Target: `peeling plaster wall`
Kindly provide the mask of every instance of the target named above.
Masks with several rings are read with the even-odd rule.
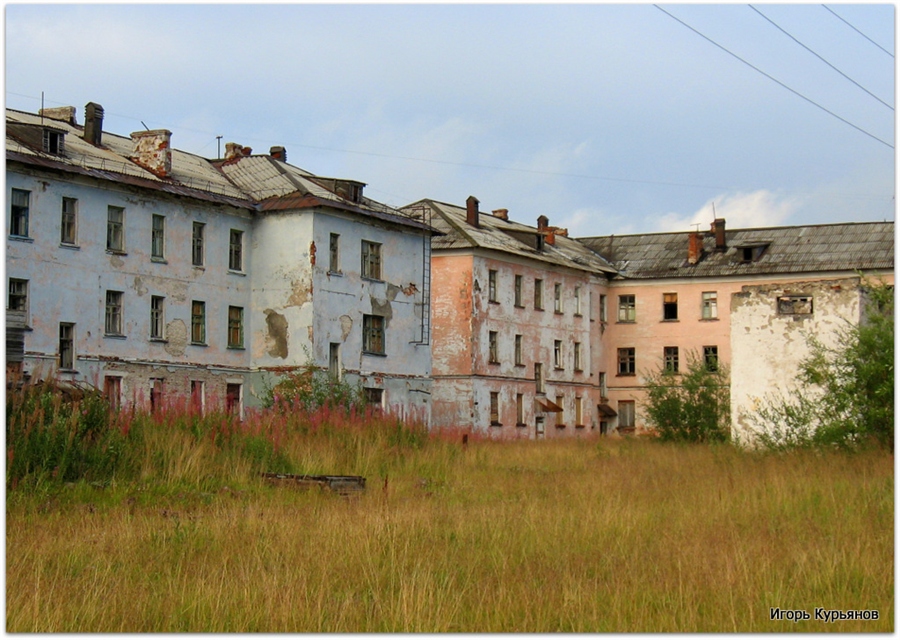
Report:
[[[732,362],[731,406],[733,434],[747,445],[757,427],[752,417],[767,397],[780,394],[789,395],[798,388],[796,379],[799,362],[811,353],[805,337],[813,335],[827,346],[836,346],[840,330],[849,324],[859,324],[861,305],[860,279],[855,278],[777,284],[747,285],[730,297],[732,330],[731,338]],[[813,314],[778,314],[777,297],[787,295],[811,296],[813,300]]]

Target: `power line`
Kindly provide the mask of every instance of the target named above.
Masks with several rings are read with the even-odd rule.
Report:
[[[836,67],[826,60],[820,55],[804,44],[752,5],[747,5],[753,10],[778,29],[793,40],[799,45],[814,55],[835,71],[882,104],[890,109],[894,111],[893,107],[858,83]]]
[[[831,111],[818,103],[795,90],[742,58],[667,11],[658,5],[654,4],[653,6],[709,42],[782,87],[825,112],[871,138],[879,142],[892,149],[894,146],[863,129]]]
[[[880,49],[892,58],[894,58],[894,55],[888,51],[861,31],[846,20],[824,4],[820,5],[827,10],[840,20],[846,24],[851,28],[862,36],[867,40]]]

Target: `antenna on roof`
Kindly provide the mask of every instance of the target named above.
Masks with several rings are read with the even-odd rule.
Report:
[[[218,135],[216,136],[217,142],[217,159],[221,159],[221,151],[220,147],[221,143],[222,135]]]
[[[701,223],[694,223],[690,225],[695,227],[695,232],[699,232],[699,228]]]
[[[149,127],[142,121],[140,121],[141,123],[145,128],[145,130],[149,131]]]
[[[41,94],[41,108],[40,112],[41,120],[41,124],[43,124],[44,112],[44,91],[42,91]]]

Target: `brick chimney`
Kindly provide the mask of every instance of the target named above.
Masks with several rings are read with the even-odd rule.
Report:
[[[84,140],[96,146],[101,146],[102,127],[104,111],[102,106],[93,102],[86,104],[85,111]]]
[[[492,211],[493,216],[503,220],[508,221],[508,209],[498,209]]]
[[[550,245],[555,245],[555,240],[556,236],[555,229],[550,229],[545,236],[545,242]]]
[[[469,225],[478,228],[479,226],[479,212],[478,208],[479,202],[474,196],[469,196],[466,201],[466,220]]]
[[[132,133],[131,137],[134,144],[134,148],[131,159],[158,177],[168,177],[172,171],[172,152],[170,144],[171,131],[163,129],[142,131]]]
[[[77,125],[76,118],[76,108],[73,106],[65,106],[61,107],[40,109],[39,115],[50,119],[62,121],[74,126]]]
[[[286,151],[285,147],[281,146],[274,146],[270,148],[270,156],[274,159],[278,160],[282,162],[287,162],[286,157]]]
[[[701,259],[703,252],[703,234],[696,232],[691,232],[689,235],[688,258],[688,263],[692,265],[697,264]]]
[[[537,227],[538,231],[544,231],[548,228],[549,224],[549,220],[546,215],[542,215],[537,218]]]
[[[716,218],[711,225],[711,231],[715,237],[715,250],[718,252],[723,252],[727,250],[725,230],[725,224],[726,222],[724,218]]]

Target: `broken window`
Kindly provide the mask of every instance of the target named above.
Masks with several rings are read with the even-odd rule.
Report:
[[[331,233],[329,243],[329,273],[340,273],[339,246],[339,241],[340,235],[335,233]]]
[[[523,275],[515,275],[514,284],[514,303],[516,307],[523,307],[522,299]]]
[[[158,214],[152,214],[151,242],[151,259],[163,260],[165,256],[165,217]]]
[[[72,245],[77,245],[77,200],[73,198],[62,197],[61,222],[61,229],[60,240],[61,244]]]
[[[164,378],[150,378],[150,405],[151,413],[155,413],[162,410],[163,404]]]
[[[635,428],[635,401],[618,401],[617,405],[618,421],[618,428]]]
[[[618,375],[625,376],[635,375],[635,348],[618,348]]]
[[[121,253],[125,251],[124,232],[124,208],[110,205],[108,209],[107,234],[107,251],[116,252]]]
[[[717,346],[704,346],[703,351],[704,365],[707,371],[713,372],[718,371],[718,351]]]
[[[679,373],[679,347],[664,347],[664,370],[668,373]]]
[[[581,287],[577,285],[574,289],[575,313],[576,316],[582,316],[581,291]]]
[[[608,397],[607,383],[606,372],[600,372],[598,376],[599,380],[599,386],[601,399],[604,399]]]
[[[165,298],[161,296],[151,296],[150,323],[150,339],[157,340],[162,340],[164,337],[164,304]]]
[[[525,426],[524,417],[524,394],[516,394],[516,426]]]
[[[618,322],[627,323],[635,322],[636,317],[635,308],[635,295],[619,295],[618,318]]]
[[[717,319],[717,292],[702,292],[702,319]]]
[[[30,191],[16,189],[12,189],[10,203],[11,208],[10,227],[9,235],[17,237],[28,237],[29,227]]]
[[[205,259],[205,244],[204,240],[205,234],[205,224],[203,223],[194,221],[192,231],[192,266],[203,266]]]
[[[777,306],[778,314],[783,315],[809,315],[813,313],[813,296],[787,295],[778,297],[777,302]]]
[[[522,338],[522,334],[515,335],[514,348],[514,361],[515,365],[523,365],[523,357]]]
[[[59,368],[63,370],[72,370],[74,367],[75,356],[74,351],[74,323],[59,323]]]
[[[238,383],[226,383],[226,403],[225,408],[226,412],[241,415],[242,411],[242,384]]]
[[[384,319],[382,316],[367,315],[363,315],[363,351],[367,353],[374,354],[385,355]]]
[[[366,401],[370,406],[383,407],[383,389],[375,388],[364,388],[364,390]]]
[[[104,381],[104,395],[111,409],[116,410],[120,408],[121,400],[121,388],[122,378],[119,376],[105,376]]]
[[[22,312],[23,316],[23,322],[27,325],[29,324],[28,313],[28,286],[29,280],[10,278],[8,284],[8,293],[7,310]]]
[[[663,293],[663,320],[672,321],[678,319],[678,306],[677,293]]]
[[[575,371],[583,371],[582,359],[581,346],[582,346],[580,342],[574,342],[573,347],[573,365]]]
[[[489,331],[489,363],[495,364],[499,363],[498,352],[498,333],[495,331]]]
[[[228,348],[244,348],[243,308],[235,306],[228,306],[228,337],[227,344]]]
[[[554,313],[562,313],[562,287],[561,283],[554,283]]]
[[[205,302],[193,300],[191,307],[191,340],[192,344],[202,345],[206,345],[206,321]]]
[[[203,415],[205,410],[205,382],[201,380],[191,380],[191,410],[198,415]]]
[[[540,394],[544,394],[544,383],[543,376],[542,363],[534,363],[534,376],[536,387],[536,393]]]
[[[115,291],[106,291],[106,298],[105,321],[105,334],[111,336],[123,336],[123,293]]]
[[[534,308],[537,310],[543,310],[543,283],[542,279],[534,279]]]
[[[553,358],[554,356],[554,368],[558,369],[562,369],[562,341],[558,340],[555,340],[554,343]]]
[[[488,270],[488,298],[489,302],[497,302],[497,270]]]
[[[239,230],[231,229],[229,237],[229,270],[241,272],[243,269],[243,231]]]
[[[382,280],[381,244],[363,240],[361,253],[362,267],[362,277],[375,280]]]
[[[329,374],[335,379],[339,380],[341,376],[340,355],[340,343],[329,343]]]
[[[575,424],[576,428],[582,427],[582,429],[584,425],[583,416],[583,400],[581,396],[576,396],[575,399],[574,409],[575,411]]]
[[[745,263],[754,262],[760,259],[763,255],[768,247],[768,243],[759,243],[761,244],[746,245],[737,247],[741,262]]]
[[[499,420],[499,392],[490,392],[490,422],[491,426],[502,426]]]

